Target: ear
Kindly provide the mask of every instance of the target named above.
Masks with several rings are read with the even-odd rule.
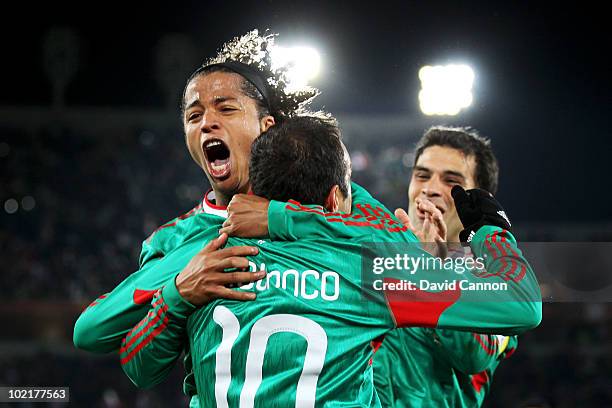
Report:
[[[268,130],[271,126],[275,125],[275,120],[273,116],[268,115],[260,119],[260,128],[262,133]]]
[[[338,185],[334,185],[331,189],[326,199],[324,208],[325,207],[328,211],[332,212],[336,212],[338,211],[340,206],[339,195],[341,193]]]

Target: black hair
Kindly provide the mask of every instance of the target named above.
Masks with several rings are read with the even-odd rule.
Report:
[[[240,37],[236,37],[224,44],[216,56],[203,63],[189,78],[184,88],[181,103],[181,111],[184,112],[185,102],[185,94],[187,87],[192,80],[201,75],[205,75],[216,71],[236,73],[236,71],[216,65],[231,62],[243,64],[258,72],[267,88],[267,102],[259,90],[248,80],[243,77],[242,89],[245,95],[255,100],[258,106],[258,113],[260,118],[271,114],[277,123],[288,117],[305,114],[308,104],[320,93],[317,89],[307,86],[294,90],[289,91],[287,86],[289,82],[287,75],[288,70],[287,66],[272,68],[271,52],[274,46],[274,38],[276,34],[265,33],[261,36],[257,30],[253,30]]]
[[[271,114],[269,107],[265,99],[261,93],[252,83],[242,76],[229,68],[217,65],[212,66],[202,66],[192,73],[186,83],[181,101],[181,111],[184,115],[185,105],[185,96],[188,85],[198,76],[205,75],[215,72],[233,73],[241,77],[241,89],[244,95],[254,100],[256,104],[259,119],[260,119]]]
[[[348,194],[349,165],[345,159],[345,152],[341,140],[341,132],[335,120],[328,117],[296,116],[287,119],[276,125],[271,127],[254,141],[251,148],[250,179],[253,193],[271,200],[286,201],[293,199],[302,203],[324,205],[330,191],[337,184],[346,198]]]
[[[414,166],[425,149],[432,146],[446,146],[459,150],[466,156],[473,156],[475,159],[476,167],[474,177],[477,187],[488,191],[495,195],[498,187],[498,181],[499,169],[497,160],[492,150],[490,140],[484,137],[478,135],[477,131],[468,127],[457,127],[435,126],[427,130],[417,144],[415,152]]]

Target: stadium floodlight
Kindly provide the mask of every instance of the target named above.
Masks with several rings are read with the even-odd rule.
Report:
[[[284,66],[288,67],[288,76],[289,82],[287,85],[288,90],[298,89],[308,84],[308,81],[316,77],[320,68],[320,57],[318,52],[314,49],[310,47],[287,47],[275,46],[271,51],[272,67],[276,68]]]
[[[425,115],[448,115],[453,116],[458,114],[461,110],[470,106],[473,100],[472,89],[474,78],[474,72],[468,65],[456,65],[455,64],[443,66],[424,66],[419,71],[419,78],[421,82],[421,89],[419,93],[420,108]]]

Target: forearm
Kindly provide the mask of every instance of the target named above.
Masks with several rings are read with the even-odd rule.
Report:
[[[153,262],[148,265],[150,266],[132,274],[111,292],[101,296],[89,305],[82,313],[75,324],[73,336],[73,341],[76,347],[87,351],[99,353],[107,353],[119,349],[123,337],[137,322],[145,316],[150,306],[149,303],[155,291],[161,286],[161,282],[156,278],[155,274],[148,274],[148,270],[157,262]]]
[[[499,356],[506,346],[508,338],[507,336],[482,334],[449,330],[435,330],[434,335],[441,347],[442,352],[453,368],[465,374],[475,374],[481,372],[495,364]]]
[[[518,334],[539,324],[541,317],[541,300],[539,288],[535,275],[517,247],[514,238],[511,234],[496,227],[485,226],[478,231],[472,241],[472,249],[476,257],[484,260],[485,271],[476,272],[466,272],[460,275],[453,270],[439,270],[423,268],[412,275],[416,289],[403,291],[385,292],[398,326],[420,326],[498,334]],[[425,281],[438,292],[423,291],[421,285]]]
[[[163,289],[157,292],[153,298],[151,311],[137,324],[124,337],[120,351],[120,359],[123,370],[137,387],[147,388],[152,387],[160,382],[166,377],[183,350],[186,342],[186,320],[195,308],[181,297],[176,288],[173,278]]]

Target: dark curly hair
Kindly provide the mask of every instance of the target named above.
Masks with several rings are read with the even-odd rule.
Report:
[[[237,37],[224,44],[216,56],[208,60],[190,76],[184,89],[180,110],[184,110],[185,102],[185,93],[188,85],[196,77],[218,71],[234,73],[232,70],[216,64],[234,61],[245,64],[258,71],[265,80],[268,92],[268,100],[266,105],[265,99],[258,89],[249,81],[243,78],[242,89],[245,95],[256,101],[260,118],[267,115],[273,116],[278,123],[291,116],[303,114],[307,111],[306,107],[320,92],[315,88],[306,86],[300,89],[288,91],[287,67],[272,68],[271,51],[274,46],[274,39],[277,34],[267,32],[263,35],[259,34],[258,30],[253,30],[240,37]]]

